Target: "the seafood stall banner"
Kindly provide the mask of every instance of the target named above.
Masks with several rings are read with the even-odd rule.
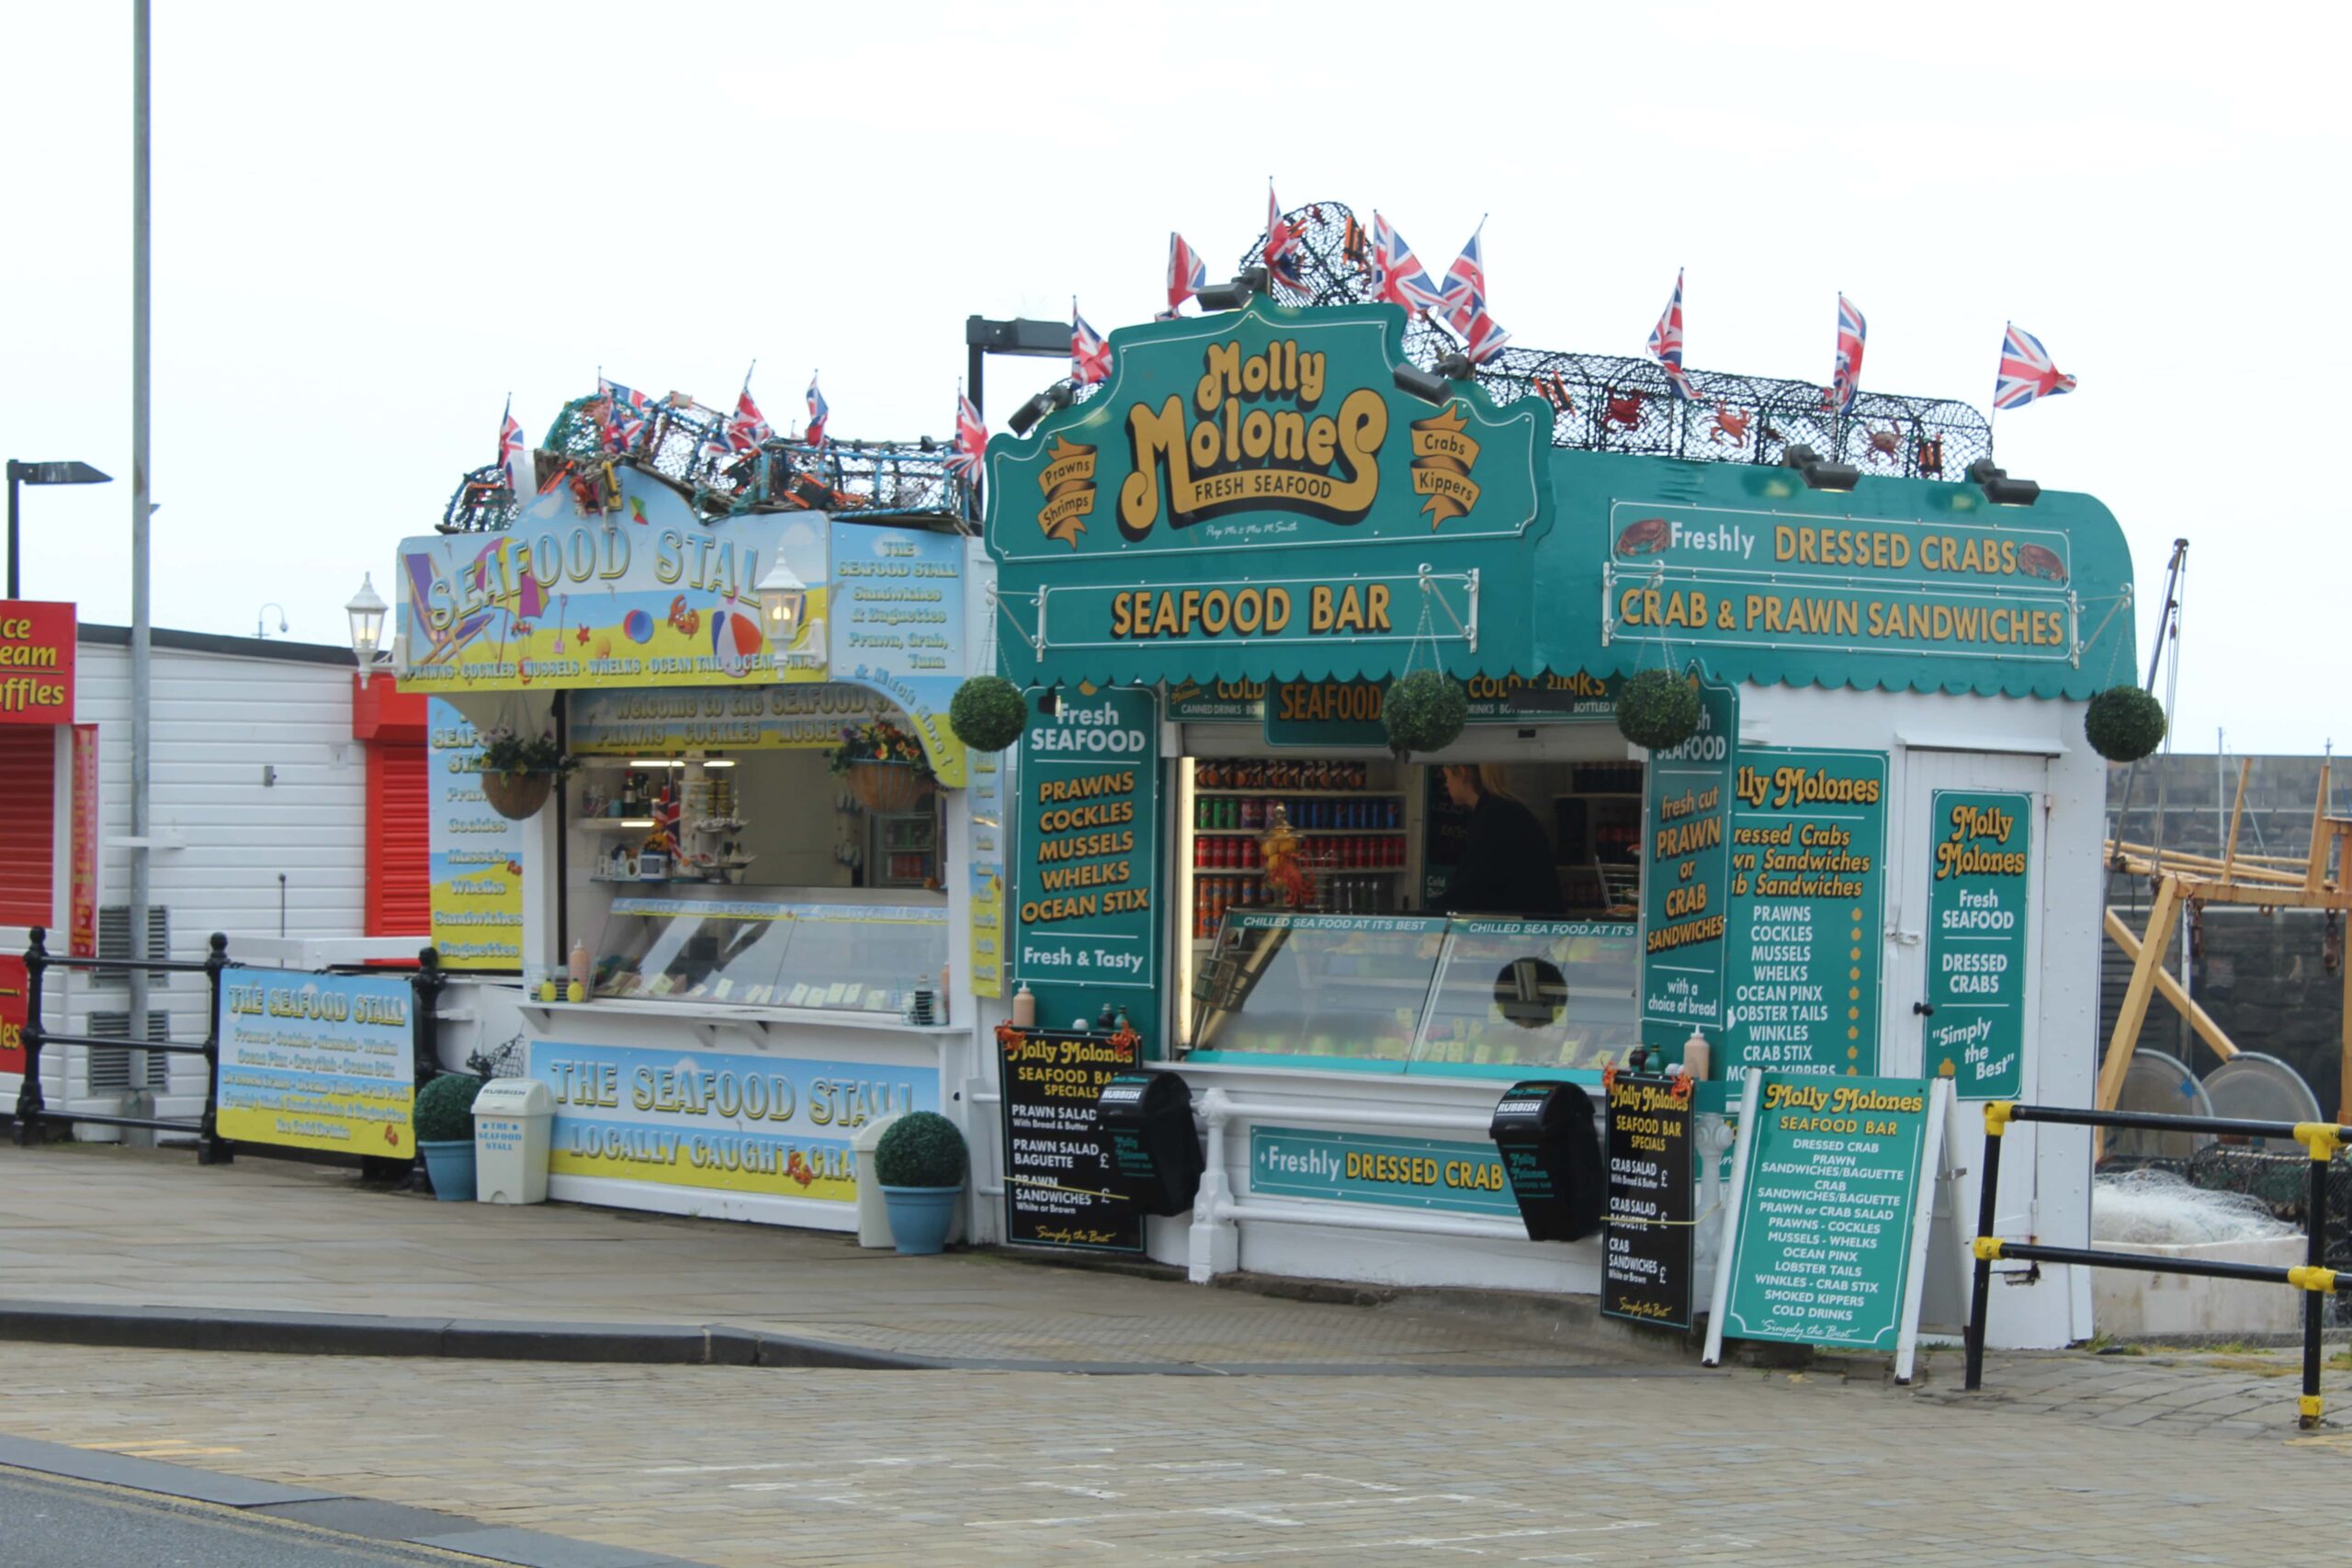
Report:
[[[726,752],[832,748],[841,744],[841,729],[885,718],[902,725],[908,722],[888,701],[868,687],[829,682],[725,689],[592,690],[574,694],[568,701],[566,744],[574,755],[664,756],[695,750]]]
[[[1730,687],[1701,682],[1702,719],[1697,732],[1679,747],[1650,752],[1645,823],[1649,836],[1642,859],[1641,1039],[1645,1046],[1664,1049],[1676,1060],[1693,1029],[1702,1030],[1710,1042],[1720,1045],[1724,1016],[1730,820],[1737,731],[1737,694]]]
[[[965,672],[964,536],[835,521],[831,532],[832,589],[829,648],[833,678],[862,683],[888,695],[909,719],[940,783],[950,788],[966,784],[966,750],[948,726],[948,707]]]
[[[447,700],[428,698],[428,784],[431,940],[445,969],[516,971],[521,968],[525,852],[524,824],[503,817],[489,806],[480,784],[480,739],[471,723]]]
[[[438,693],[554,688],[731,685],[826,680],[828,517],[820,513],[752,513],[714,523],[701,519],[666,485],[625,468],[614,511],[583,513],[569,487],[559,486],[530,500],[510,531],[493,534],[431,535],[401,541],[398,579],[398,671],[402,690]],[[773,647],[763,630],[755,588],[779,558],[807,587],[807,602],[787,646]]]
[[[622,1047],[536,1039],[529,1043],[526,1072],[548,1086],[556,1106],[549,1139],[549,1174],[852,1203],[857,1191],[851,1139],[856,1129],[885,1114],[941,1109],[938,1070],[708,1050],[697,1046]]]
[[[393,1158],[415,1154],[412,1117],[414,1084],[413,991],[405,976],[343,975],[230,966],[219,977],[217,1128],[227,1140]]]
[[[1781,511],[1620,502],[1611,509],[1611,540],[1603,607],[1606,640],[1646,644],[1729,646],[2069,663],[2076,655],[2077,607],[2072,587],[2071,540],[2064,531],[2016,525],[1849,516],[1833,519]]]
[[[1716,1056],[1724,1077],[1740,1077],[1749,1071],[1871,1077],[1879,1072],[1884,912],[1887,761],[1883,752],[1758,747],[1740,750],[1731,822],[1730,921],[1727,932],[1729,1009]]]

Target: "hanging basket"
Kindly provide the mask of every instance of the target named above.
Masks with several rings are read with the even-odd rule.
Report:
[[[931,792],[934,781],[928,770],[914,762],[864,761],[852,763],[844,770],[850,788],[869,812],[885,814],[912,810]]]
[[[520,820],[534,817],[548,801],[556,774],[541,772],[514,773],[485,771],[480,775],[485,799],[494,811],[507,819]]]

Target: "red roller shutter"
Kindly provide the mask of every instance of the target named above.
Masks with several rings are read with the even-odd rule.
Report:
[[[427,746],[420,741],[379,739],[368,743],[368,800],[367,935],[428,937],[430,929],[430,819],[428,793]]]
[[[48,727],[17,726],[0,748],[0,925],[52,925],[55,906],[54,885],[55,729]]]

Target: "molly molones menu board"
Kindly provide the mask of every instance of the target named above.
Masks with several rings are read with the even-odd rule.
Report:
[[[1736,1158],[1736,1204],[1714,1331],[1724,1337],[1884,1350],[1896,1348],[1912,1285],[1915,1230],[1925,1224],[1930,1197],[1921,1178],[1934,1161],[1942,1095],[1919,1079],[1819,1077],[1764,1074],[1749,1079]]]
[[[1016,1032],[1008,1028],[1001,1038],[1006,1237],[1009,1244],[1139,1253],[1143,1247],[1141,1217],[1134,1203],[1114,1192],[1100,1134],[1097,1101],[1113,1077],[1139,1067],[1140,1042],[1136,1036],[1046,1031]]]
[[[1609,1084],[1607,1129],[1608,1193],[1601,1311],[1608,1315],[1677,1328],[1690,1328],[1693,1316],[1694,1178],[1691,1094],[1676,1094],[1674,1079],[1621,1075]]]

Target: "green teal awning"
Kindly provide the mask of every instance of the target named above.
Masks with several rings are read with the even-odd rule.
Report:
[[[1554,448],[1549,403],[1533,395],[1497,407],[1481,386],[1419,373],[1401,354],[1404,315],[1387,305],[1294,310],[1255,300],[1238,312],[1125,328],[1112,334],[1114,377],[1090,400],[1047,414],[1026,437],[999,436],[988,447],[987,545],[998,563],[998,668],[1022,684],[1378,679],[1432,665],[1466,679],[1584,671],[1599,677],[1699,661],[1718,681],[2077,698],[2133,676],[2130,554],[2111,513],[2089,495],[2044,491],[2033,507],[1994,507],[1974,484],[1869,475],[1849,492],[1812,491],[1792,468]]]

